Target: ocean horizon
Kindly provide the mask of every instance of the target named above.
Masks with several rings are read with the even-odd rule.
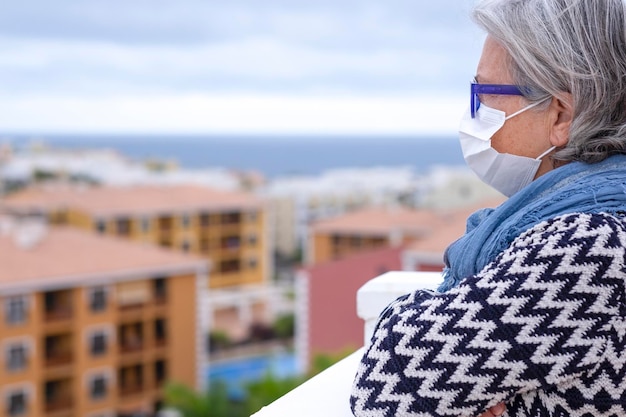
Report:
[[[66,149],[83,149],[104,148],[113,149],[134,160],[158,159],[175,161],[183,168],[197,169],[206,168],[222,168],[249,171],[259,171],[269,178],[288,175],[317,175],[328,169],[403,166],[412,166],[417,172],[422,173],[437,165],[456,166],[465,165],[458,141],[454,136],[387,136],[383,135],[361,136],[294,136],[174,135],[20,135],[8,136],[0,137],[0,143],[7,142],[19,149],[33,142],[42,142],[52,147]]]

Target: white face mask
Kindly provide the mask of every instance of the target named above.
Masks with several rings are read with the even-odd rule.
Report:
[[[461,146],[464,158],[469,167],[475,172],[482,181],[509,197],[533,181],[541,162],[542,158],[556,148],[555,145],[535,159],[516,155],[499,153],[491,147],[491,137],[504,125],[505,121],[541,103],[537,102],[523,108],[507,117],[503,111],[491,108],[482,103],[472,119],[469,109],[462,119],[459,130]]]

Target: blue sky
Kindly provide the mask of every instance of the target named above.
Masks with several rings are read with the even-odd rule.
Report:
[[[0,3],[0,132],[175,133],[412,133],[453,132],[466,105],[468,83],[474,72],[484,37],[467,16],[472,0],[415,1],[319,0],[312,2],[279,0],[177,1],[150,0],[24,0]]]

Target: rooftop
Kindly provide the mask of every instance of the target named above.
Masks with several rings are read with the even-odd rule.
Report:
[[[153,275],[170,271],[207,269],[208,265],[206,260],[190,255],[164,249],[156,246],[133,243],[123,239],[102,236],[72,228],[58,227],[47,228],[40,225],[34,228],[31,226],[15,227],[10,234],[5,227],[0,233],[0,290],[12,289],[30,286],[70,285],[74,283],[84,284],[88,279],[110,279],[116,276],[125,276],[135,274]]]
[[[430,210],[412,210],[398,207],[389,209],[381,208],[366,209],[350,213],[333,218],[316,222],[312,227],[313,233],[347,233],[373,235],[387,235],[391,232],[399,229],[405,232],[411,232],[418,233],[429,232],[443,224],[444,218],[435,212]]]
[[[7,196],[0,204],[10,210],[25,211],[46,211],[65,208],[71,208],[83,211],[94,216],[139,215],[206,210],[207,211],[252,209],[261,207],[262,202],[259,198],[247,193],[216,190],[198,186],[189,186],[177,185],[175,186],[82,187],[65,186],[43,187],[32,187]]]
[[[407,245],[405,249],[409,252],[429,252],[434,253],[438,252],[443,253],[446,248],[453,242],[460,238],[465,232],[468,217],[477,210],[487,207],[495,207],[503,202],[504,198],[497,197],[481,202],[480,204],[468,206],[457,210],[447,212],[445,215],[445,221],[437,227],[436,232],[422,238]]]

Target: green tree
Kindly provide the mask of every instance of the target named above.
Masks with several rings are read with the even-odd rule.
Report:
[[[343,359],[355,351],[357,349],[351,348],[347,348],[339,352],[331,353],[319,353],[314,356],[312,361],[311,368],[307,377],[310,378],[321,372]]]
[[[165,406],[176,409],[185,417],[247,417],[286,394],[308,379],[332,365],[353,351],[347,350],[333,354],[319,354],[314,357],[311,371],[305,376],[282,378],[278,377],[271,372],[266,373],[260,380],[249,382],[244,386],[245,394],[244,398],[241,402],[230,400],[226,385],[219,382],[212,383],[209,390],[205,392],[198,392],[182,384],[176,383],[169,383],[165,389]]]
[[[211,385],[210,389],[204,392],[199,392],[185,385],[178,383],[169,383],[165,388],[165,401],[166,407],[170,407],[175,409],[181,413],[183,417],[247,417],[243,405],[232,401],[229,399],[226,386],[221,383],[217,382]]]
[[[246,385],[246,390],[247,394],[244,402],[247,415],[253,414],[265,406],[273,402],[295,388],[307,379],[303,377],[278,378],[272,372],[267,372],[261,380],[251,382]]]
[[[293,313],[287,313],[289,314],[284,314],[277,317],[273,324],[273,329],[275,333],[279,338],[284,339],[290,338],[294,336],[295,326],[295,317]]]

